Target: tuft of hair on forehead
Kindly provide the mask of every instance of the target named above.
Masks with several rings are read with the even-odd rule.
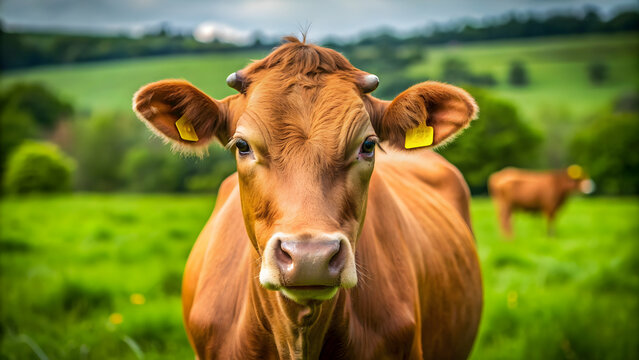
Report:
[[[258,73],[264,70],[274,69],[288,76],[296,77],[301,75],[314,78],[319,75],[341,72],[350,78],[360,74],[362,72],[356,68],[342,55],[334,50],[307,43],[305,37],[301,42],[297,37],[291,36],[283,37],[283,44],[273,50],[273,52],[263,59],[254,62],[241,71],[250,83]]]

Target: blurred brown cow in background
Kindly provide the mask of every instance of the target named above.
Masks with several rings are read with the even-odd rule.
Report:
[[[567,169],[539,172],[508,167],[491,175],[488,183],[489,191],[496,206],[500,223],[502,230],[507,237],[512,237],[511,215],[514,210],[523,210],[543,213],[547,220],[549,237],[554,234],[553,223],[556,213],[565,201],[570,193],[579,190],[584,193],[591,193],[594,189],[594,182],[588,178],[582,168],[577,165],[571,165]]]

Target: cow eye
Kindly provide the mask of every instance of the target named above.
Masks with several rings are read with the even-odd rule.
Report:
[[[235,144],[236,148],[237,148],[240,155],[247,155],[250,153],[251,149],[249,145],[246,141],[242,139],[238,139]]]
[[[375,140],[371,138],[367,138],[362,144],[360,150],[360,155],[361,155],[365,157],[372,157],[374,154],[376,144]]]

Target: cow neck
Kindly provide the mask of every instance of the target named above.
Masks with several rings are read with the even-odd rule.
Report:
[[[251,300],[255,302],[253,307],[262,327],[273,335],[280,359],[300,360],[305,359],[318,359],[324,343],[324,339],[331,322],[336,305],[342,294],[342,290],[331,300],[320,302],[311,302],[305,305],[298,304],[287,298],[278,291],[265,290],[258,281],[259,265],[254,271],[252,278],[253,296]]]

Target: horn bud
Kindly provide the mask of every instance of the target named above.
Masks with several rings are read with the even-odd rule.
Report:
[[[239,73],[240,72],[234,72],[229,75],[226,80],[227,85],[232,88],[238,91],[239,92],[243,92],[243,81]]]
[[[378,87],[379,83],[379,79],[376,75],[372,74],[368,74],[361,77],[359,82],[360,88],[364,94],[369,93],[373,91]]]

